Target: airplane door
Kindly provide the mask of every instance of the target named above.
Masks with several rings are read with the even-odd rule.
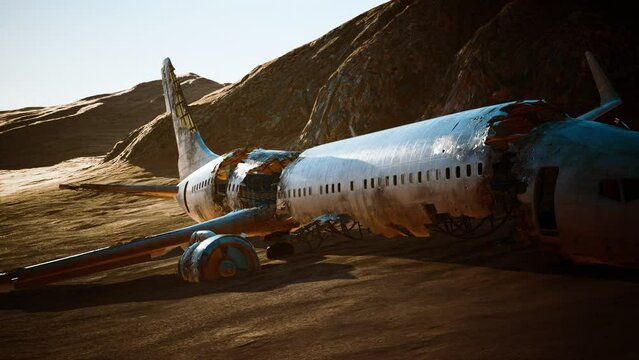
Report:
[[[558,236],[558,231],[555,210],[555,191],[558,173],[559,171],[558,167],[543,167],[539,169],[535,183],[535,211],[539,229],[542,235],[549,236]]]

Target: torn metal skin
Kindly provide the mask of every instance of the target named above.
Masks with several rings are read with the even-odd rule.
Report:
[[[548,121],[559,121],[566,117],[542,101],[521,101],[463,112],[316,147],[305,151],[283,172],[278,201],[278,212],[289,213],[300,223],[306,223],[328,212],[348,214],[375,232],[389,237],[400,236],[428,236],[431,231],[440,231],[464,238],[486,235],[496,229],[519,206],[515,195],[526,186],[511,172],[513,155],[509,150],[514,142],[528,134],[535,126]]]

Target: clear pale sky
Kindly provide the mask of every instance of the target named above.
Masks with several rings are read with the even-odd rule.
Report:
[[[186,1],[148,0],[0,0],[0,110],[31,106],[63,104],[88,96],[127,89],[140,82],[159,79],[162,60],[170,56],[177,73],[193,72],[221,83],[237,81],[256,66],[284,54],[296,47],[313,40],[357,15],[387,0],[262,0],[243,1],[235,0]]]

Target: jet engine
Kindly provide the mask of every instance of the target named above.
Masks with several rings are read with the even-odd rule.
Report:
[[[243,238],[235,235],[217,235],[211,231],[197,231],[192,234],[190,244],[180,258],[178,265],[178,272],[185,281],[196,283],[215,280],[221,278],[243,277],[254,275],[260,271],[260,265],[258,257],[252,244]]]

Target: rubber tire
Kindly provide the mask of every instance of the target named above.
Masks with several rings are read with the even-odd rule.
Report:
[[[281,242],[268,246],[266,249],[266,255],[268,259],[280,259],[285,258],[294,254],[295,250],[294,251],[294,247],[291,243],[285,242]]]

